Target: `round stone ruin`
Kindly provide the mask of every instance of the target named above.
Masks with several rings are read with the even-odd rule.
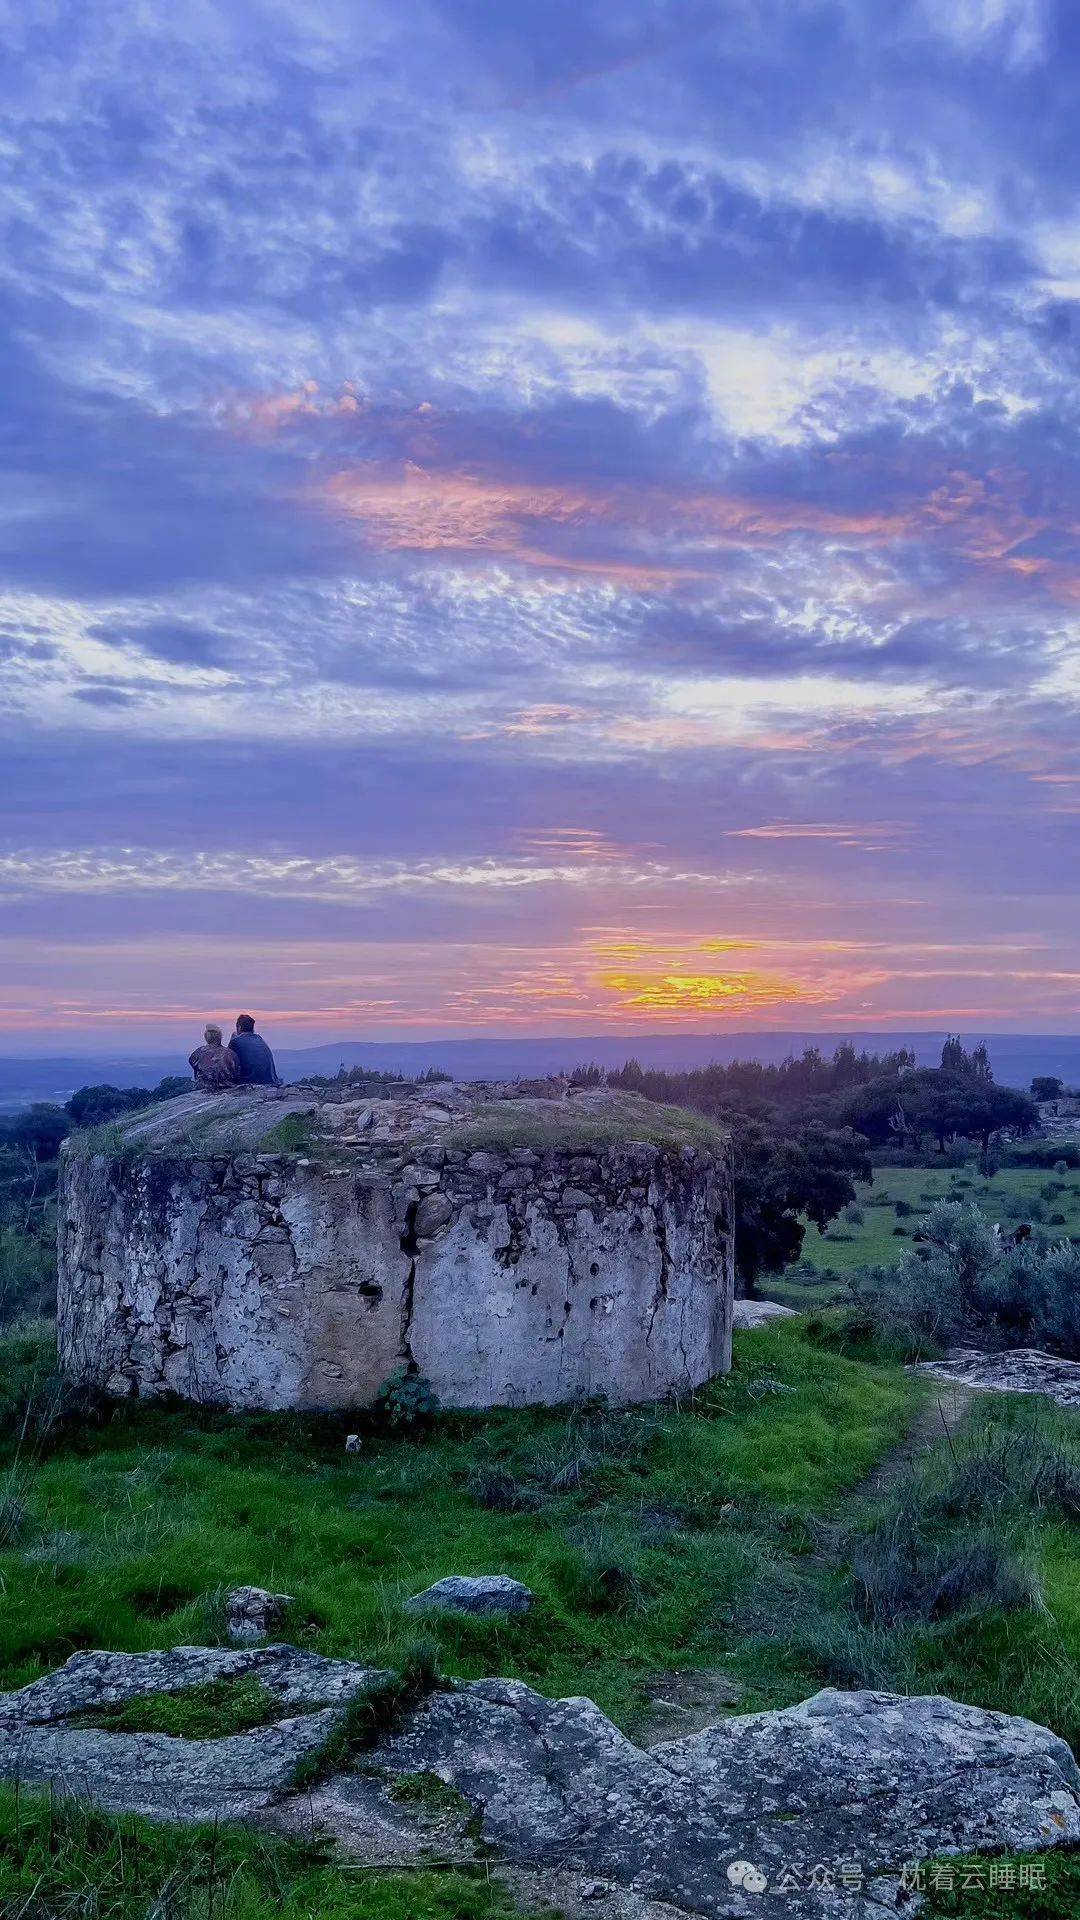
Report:
[[[327,1088],[241,1089],[224,1094],[192,1092],[69,1141],[63,1151],[59,1195],[59,1351],[65,1373],[112,1396],[178,1394],[192,1401],[241,1408],[361,1409],[398,1368],[423,1375],[446,1406],[553,1404],[589,1396],[626,1404],[688,1391],[729,1368],[733,1303],[733,1180],[730,1141],[708,1120],[623,1093],[567,1090],[563,1083],[371,1085],[353,1082]]]

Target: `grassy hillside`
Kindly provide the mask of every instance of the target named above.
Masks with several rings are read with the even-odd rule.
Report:
[[[8,1454],[0,1482],[0,1687],[22,1684],[87,1645],[139,1649],[221,1639],[223,1589],[252,1581],[296,1596],[283,1638],[378,1665],[400,1665],[415,1649],[417,1626],[401,1611],[404,1599],[448,1572],[508,1572],[535,1591],[532,1613],[506,1622],[436,1618],[427,1629],[446,1673],[516,1675],[548,1694],[590,1694],[629,1732],[642,1734],[664,1685],[682,1670],[705,1670],[734,1712],[786,1705],[827,1684],[939,1692],[1039,1719],[1080,1747],[1080,1420],[1033,1401],[988,1400],[965,1438],[940,1443],[911,1463],[896,1451],[931,1390],[898,1367],[839,1357],[790,1322],[737,1337],[734,1372],[681,1407],[444,1414],[419,1435],[367,1431],[360,1455],[344,1453],[344,1424],[290,1416],[231,1416],[182,1406],[138,1406],[59,1420],[32,1459],[15,1442],[28,1390],[47,1400],[48,1336],[9,1339],[0,1350],[0,1424]],[[507,1911],[497,1887],[467,1874],[347,1876],[308,1850],[241,1837],[210,1859],[205,1841],[77,1815],[57,1822],[0,1798],[0,1913],[39,1886],[70,1896],[93,1881],[97,1911],[143,1920],[168,1874],[188,1874],[199,1914],[212,1896],[215,1920],[266,1920],[318,1913],[347,1920],[495,1920]],[[1073,1869],[1053,1862],[1042,1903],[984,1905],[985,1914],[1071,1913]],[[213,1699],[187,1701],[196,1732],[212,1731]],[[898,1462],[884,1478],[867,1478],[887,1455]]]
[[[815,1351],[787,1331],[741,1338],[736,1372],[698,1395],[690,1408],[444,1416],[425,1438],[368,1437],[360,1456],[344,1454],[342,1424],[143,1407],[119,1411],[99,1427],[63,1432],[25,1486],[15,1538],[1,1555],[0,1684],[19,1685],[86,1645],[137,1649],[205,1640],[219,1629],[215,1593],[248,1581],[296,1596],[290,1636],[323,1651],[391,1665],[415,1630],[401,1614],[401,1601],[448,1572],[507,1572],[533,1587],[540,1603],[526,1619],[502,1624],[448,1621],[434,1628],[447,1669],[469,1675],[513,1673],[551,1694],[586,1691],[625,1726],[633,1726],[653,1671],[717,1661],[739,1640],[739,1623],[768,1610],[778,1567],[805,1551],[814,1527],[903,1432],[918,1390],[909,1378]],[[33,1343],[8,1343],[24,1375],[34,1367]],[[761,1680],[768,1696],[790,1693],[780,1671]]]

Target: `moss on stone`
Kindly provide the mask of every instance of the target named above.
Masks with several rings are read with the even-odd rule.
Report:
[[[673,1106],[658,1105],[632,1094],[614,1097],[601,1113],[573,1103],[543,1105],[509,1101],[495,1102],[480,1108],[461,1124],[438,1130],[437,1141],[448,1148],[499,1151],[525,1150],[601,1151],[608,1147],[638,1143],[669,1149],[690,1146],[712,1152],[722,1151],[729,1139],[725,1130],[704,1116]]]
[[[259,1681],[249,1676],[233,1680],[209,1682],[169,1694],[155,1693],[134,1696],[125,1701],[96,1708],[77,1717],[72,1724],[125,1733],[159,1733],[190,1740],[211,1740],[245,1732],[296,1714],[298,1708],[286,1708]]]
[[[318,1143],[318,1134],[310,1114],[291,1111],[263,1134],[257,1144],[257,1150],[262,1153],[305,1153],[313,1149]]]

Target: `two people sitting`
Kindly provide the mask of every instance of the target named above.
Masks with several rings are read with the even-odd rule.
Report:
[[[273,1055],[264,1039],[256,1033],[254,1019],[247,1013],[237,1017],[235,1032],[225,1046],[221,1026],[209,1022],[204,1030],[204,1044],[193,1051],[189,1059],[196,1085],[202,1090],[223,1091],[237,1085],[281,1085]]]

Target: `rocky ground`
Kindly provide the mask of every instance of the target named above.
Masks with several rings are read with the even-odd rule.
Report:
[[[791,1709],[726,1718],[685,1738],[643,1749],[629,1740],[588,1699],[548,1700],[519,1681],[496,1679],[438,1687],[409,1712],[393,1717],[373,1744],[350,1751],[339,1744],[351,1707],[386,1679],[369,1669],[286,1646],[239,1649],[184,1648],[153,1654],[77,1653],[60,1671],[0,1699],[0,1776],[77,1795],[100,1807],[183,1821],[244,1819],[332,1835],[349,1857],[371,1866],[474,1859],[485,1848],[520,1877],[522,1892],[558,1892],[565,1908],[623,1917],[674,1914],[769,1920],[867,1920],[903,1905],[904,1868],[943,1853],[1040,1850],[1080,1840],[1080,1772],[1066,1744],[1030,1721],[937,1698],[827,1690]],[[255,1679],[282,1716],[246,1732],[203,1741],[92,1726],[125,1702],[181,1695],[196,1685]],[[335,1757],[320,1779],[319,1754]]]

